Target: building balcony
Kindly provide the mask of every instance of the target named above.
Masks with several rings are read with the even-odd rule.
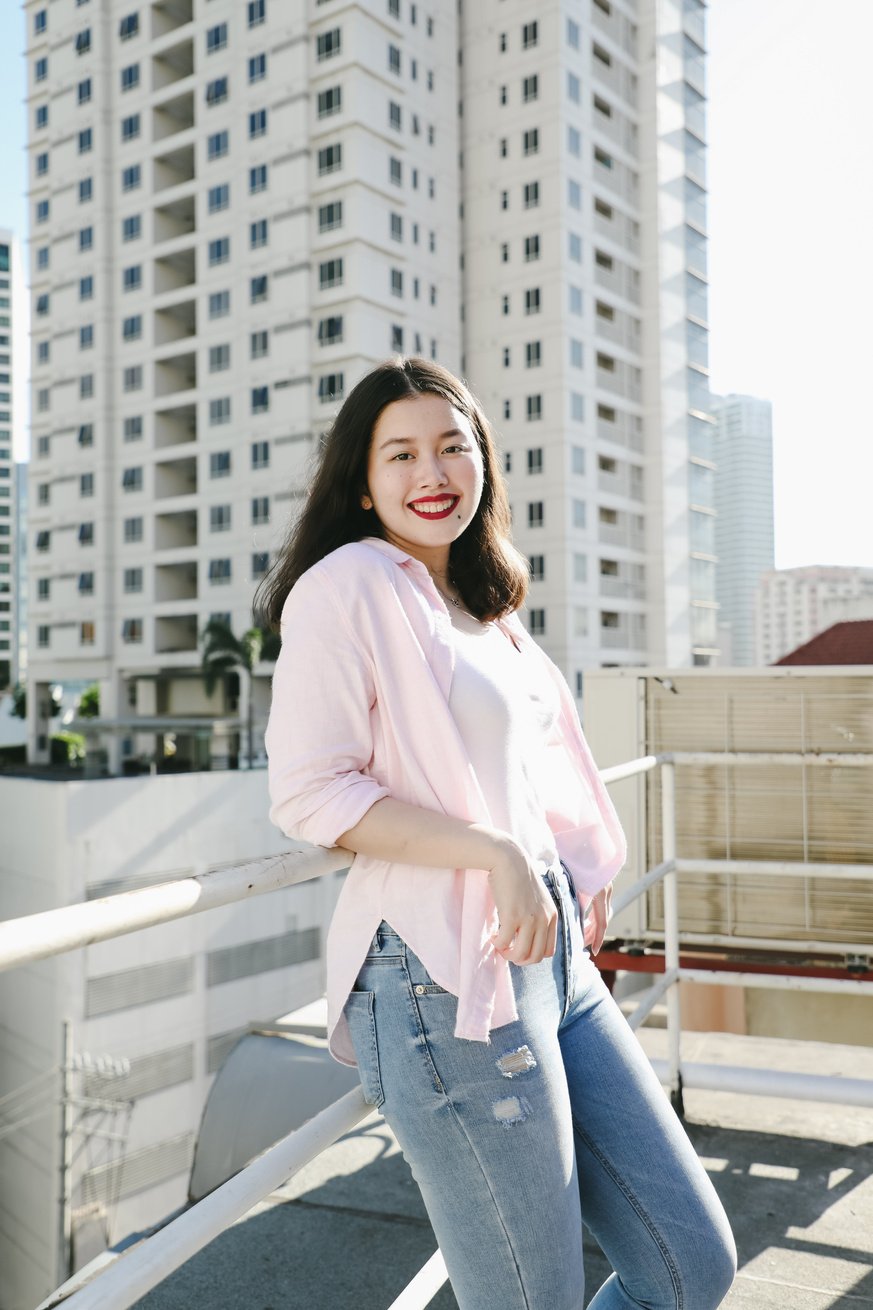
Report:
[[[171,33],[180,34],[180,30],[192,23],[193,19],[193,0],[159,0],[151,6],[151,20],[152,24],[151,37],[153,41],[159,41]]]
[[[152,62],[152,88],[156,92],[192,76],[194,69],[194,42],[189,38],[171,45],[162,46],[160,53],[154,56]]]

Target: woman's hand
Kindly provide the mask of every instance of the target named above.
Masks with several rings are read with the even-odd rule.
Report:
[[[489,871],[489,881],[498,913],[499,929],[491,938],[495,951],[505,959],[519,965],[539,963],[543,958],[553,956],[556,948],[558,912],[543,880],[522,848],[508,836],[504,841],[499,842],[497,856]]]
[[[589,947],[591,955],[596,955],[599,951],[603,942],[610,917],[613,886],[611,882],[607,886],[596,893],[591,902],[590,908],[585,925],[584,938],[585,945]]]

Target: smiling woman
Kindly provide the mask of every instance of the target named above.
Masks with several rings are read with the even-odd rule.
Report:
[[[329,1047],[337,1061],[358,1066],[365,1097],[383,1111],[419,1183],[461,1310],[570,1310],[583,1300],[582,1215],[617,1268],[591,1305],[716,1307],[731,1281],[735,1260],[729,1229],[714,1192],[643,1053],[588,955],[600,949],[608,921],[611,881],[626,856],[622,830],[585,742],[567,683],[516,616],[527,589],[527,566],[510,543],[508,504],[487,420],[463,383],[428,360],[398,358],[379,366],[354,387],[326,439],[306,505],[266,590],[268,616],[282,628],[267,734],[272,821],[290,837],[355,853],[329,931],[326,951]]]

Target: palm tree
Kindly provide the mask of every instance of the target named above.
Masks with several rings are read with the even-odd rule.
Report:
[[[238,639],[224,619],[212,618],[201,634],[202,651],[201,669],[207,695],[212,696],[218,677],[237,669],[243,670],[248,677],[247,716],[247,748],[249,768],[253,768],[254,752],[253,727],[253,676],[255,667],[260,660],[276,661],[282,641],[279,636],[258,626],[251,627]]]

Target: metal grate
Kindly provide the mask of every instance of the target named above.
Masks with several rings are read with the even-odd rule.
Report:
[[[306,961],[318,959],[320,954],[320,928],[316,926],[302,930],[293,929],[283,934],[212,951],[207,955],[207,985],[212,986]]]
[[[778,860],[849,864],[873,864],[873,766],[785,764],[765,766],[726,762],[722,765],[676,765],[677,855],[686,859]],[[859,689],[859,678],[783,679],[726,676],[710,681],[672,676],[677,695],[647,680],[647,751],[797,752],[807,754],[873,754],[873,693]],[[681,932],[803,941],[873,943],[873,882],[716,874],[679,876],[680,926]],[[660,772],[655,770],[646,781],[648,861],[651,867],[661,858]],[[649,926],[658,932],[664,928],[661,887],[649,893]]]
[[[194,974],[194,959],[187,957],[157,963],[90,978],[86,983],[85,1015],[89,1018],[185,994],[192,990]]]
[[[121,1199],[142,1191],[189,1171],[193,1154],[194,1134],[189,1132],[167,1140],[135,1150],[116,1161],[97,1166],[84,1174],[82,1180],[82,1204]]]
[[[191,1080],[194,1075],[194,1043],[188,1043],[131,1059],[130,1073],[122,1077],[106,1077],[96,1073],[89,1073],[85,1079],[84,1089],[87,1096],[106,1097],[117,1100],[135,1100],[147,1095]]]

